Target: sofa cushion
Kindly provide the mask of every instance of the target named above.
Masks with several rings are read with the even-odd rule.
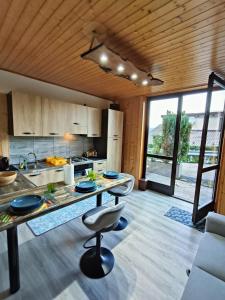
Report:
[[[193,266],[186,286],[182,296],[181,300],[215,300],[224,300],[225,298],[225,282],[213,276],[197,267]]]
[[[225,238],[219,235],[207,232],[206,232],[203,237],[200,243],[198,251],[194,261],[194,265],[224,281],[225,281]]]

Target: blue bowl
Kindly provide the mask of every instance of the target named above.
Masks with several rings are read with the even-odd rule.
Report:
[[[79,182],[75,187],[77,191],[78,188],[78,190],[83,191],[88,191],[94,189],[98,188],[97,187],[96,182],[92,181],[83,181]]]
[[[103,173],[103,177],[110,179],[117,179],[119,177],[119,173],[115,171],[107,171]]]
[[[76,192],[83,193],[88,193],[93,192],[97,189],[97,185],[96,187],[89,189],[84,189],[86,190],[82,189],[78,189],[80,188],[76,187],[76,190],[75,188]]]
[[[43,203],[43,200],[41,196],[37,195],[24,195],[26,196],[21,196],[11,201],[10,206],[14,211],[26,211],[33,210],[40,207]]]

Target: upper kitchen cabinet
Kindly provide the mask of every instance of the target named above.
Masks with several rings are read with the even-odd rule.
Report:
[[[66,107],[66,126],[65,131],[72,134],[87,134],[87,108],[86,106],[70,103],[65,103]]]
[[[66,114],[66,107],[67,103],[47,98],[43,98],[42,101],[42,110],[43,130],[43,136],[63,136],[65,131],[65,124],[67,123]]]
[[[15,136],[41,136],[43,132],[42,131],[42,119],[41,100],[42,102],[41,96],[38,96],[20,92],[13,91],[7,95],[8,99],[9,116],[9,132]]]
[[[88,131],[87,136],[90,137],[100,137],[101,135],[101,128],[102,112],[101,110],[96,108],[89,107],[87,108],[88,116]]]
[[[122,137],[123,133],[123,112],[110,109],[108,109],[108,137]]]

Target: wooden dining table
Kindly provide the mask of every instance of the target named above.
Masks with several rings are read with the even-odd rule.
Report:
[[[62,182],[60,183],[56,183],[56,192],[50,195],[46,192],[48,187],[44,186],[38,187],[16,192],[10,195],[0,196],[0,232],[6,230],[7,230],[8,261],[9,269],[9,276],[10,292],[14,293],[19,290],[20,286],[19,254],[17,226],[30,220],[52,212],[54,211],[91,197],[96,196],[96,206],[102,206],[102,193],[107,191],[114,187],[118,186],[130,181],[129,175],[124,173],[119,175],[119,178],[115,179],[107,179],[100,175],[96,178],[97,187],[96,191],[88,193],[79,193],[75,191],[75,185],[81,181],[87,180],[86,177],[75,178],[75,183],[71,186],[66,185]],[[34,211],[21,215],[16,215],[10,211],[10,202],[17,197],[25,195],[32,195],[30,194],[43,196],[44,201],[41,207]]]

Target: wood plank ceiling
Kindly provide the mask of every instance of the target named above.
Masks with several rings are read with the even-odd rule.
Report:
[[[85,0],[1,0],[0,7],[0,68],[49,82],[111,99],[126,97],[164,93],[180,90],[185,90],[205,86],[210,72],[215,71],[220,74],[225,74],[225,1],[215,0]],[[108,28],[107,41],[111,48],[123,57],[128,59],[141,68],[150,71],[156,77],[165,81],[164,86],[147,88],[137,87],[132,83],[124,79],[105,73],[95,64],[81,59],[80,54],[89,49],[90,40],[82,31],[92,22],[98,22]]]

